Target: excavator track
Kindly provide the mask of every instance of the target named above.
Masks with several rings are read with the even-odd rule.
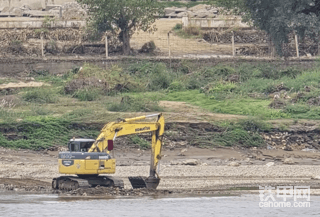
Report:
[[[55,178],[53,179],[52,184],[52,188],[55,189],[64,190],[68,191],[75,190],[79,188],[84,188],[82,189],[99,186],[108,187],[112,187],[123,188],[124,186],[123,180],[108,176],[90,176],[86,177],[66,176],[60,176],[62,177]]]

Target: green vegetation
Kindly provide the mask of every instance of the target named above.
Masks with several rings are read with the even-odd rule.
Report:
[[[104,32],[109,31],[118,34],[118,37],[122,44],[123,55],[130,55],[130,38],[134,31],[140,30],[147,31],[154,31],[152,25],[157,18],[156,18],[155,14],[163,15],[163,8],[161,4],[157,1],[151,0],[128,0],[124,1],[112,0],[77,0],[77,2],[85,6],[88,10],[91,16],[89,26],[98,32]]]
[[[191,38],[202,38],[202,32],[200,27],[196,26],[190,26],[183,28],[182,29],[182,24],[176,24],[176,26],[172,29],[175,34],[181,37],[186,39]]]
[[[224,125],[218,124],[221,131],[202,136],[194,135],[192,144],[203,146],[260,146],[264,144],[259,133],[271,130],[265,121],[275,119],[295,119],[289,123],[298,123],[299,119],[307,119],[320,120],[320,67],[316,66],[305,69],[280,66],[269,63],[244,63],[222,64],[211,66],[184,60],[173,63],[171,68],[164,63],[149,61],[130,61],[119,64],[110,65],[105,69],[89,64],[71,70],[62,75],[54,75],[45,70],[31,72],[29,76],[38,81],[46,82],[46,86],[35,88],[23,88],[12,91],[0,91],[0,146],[9,147],[39,149],[55,145],[65,144],[68,139],[73,136],[90,136],[95,137],[99,129],[87,131],[87,127],[77,127],[83,123],[97,123],[101,124],[128,116],[128,112],[151,112],[166,111],[159,104],[160,100],[185,102],[200,108],[204,111],[227,114],[243,115],[244,120],[229,122]],[[181,112],[178,106],[166,110],[176,112]],[[8,136],[8,132],[16,134],[15,139]],[[288,129],[288,125],[279,125],[282,130]],[[245,119],[245,115],[253,118]]]
[[[42,89],[35,89],[27,91],[23,96],[23,99],[28,102],[41,103],[55,103],[58,101],[58,97],[57,96],[52,90],[53,89],[44,88],[40,88]]]
[[[93,101],[99,98],[99,97],[101,93],[101,91],[97,89],[80,89],[76,91],[73,96],[74,97],[80,100],[81,101]]]
[[[79,137],[90,137],[95,138],[100,131],[89,129],[84,130],[83,128],[76,129],[69,121],[52,118],[40,118],[32,120],[26,120],[22,122],[13,124],[11,123],[6,123],[0,124],[0,132],[3,132],[3,134],[0,133],[0,143],[2,147],[16,148],[20,148],[38,150],[47,148],[51,146],[59,146],[63,144],[66,144],[68,140],[74,136]],[[9,140],[4,137],[5,133],[9,128],[11,133],[16,133],[16,138],[13,140]]]
[[[133,135],[135,136],[131,136],[130,139],[132,143],[139,146],[141,150],[145,150],[150,148],[151,147],[150,142],[146,141],[145,139],[141,138],[137,135]]]
[[[266,0],[262,1],[250,0],[214,0],[213,3],[236,11],[242,15],[245,21],[251,20],[256,27],[267,32],[274,44],[278,52],[277,54],[286,56],[286,49],[283,49],[286,44],[290,43],[289,38],[290,34],[296,33],[302,38],[306,36],[316,44],[318,44],[318,40],[320,27],[319,23],[320,17],[320,5],[319,1],[311,0],[301,0],[297,1],[287,0],[280,1],[276,0]],[[319,53],[314,51],[313,56]]]

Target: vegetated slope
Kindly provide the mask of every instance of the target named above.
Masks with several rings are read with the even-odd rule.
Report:
[[[193,139],[188,141],[191,144],[206,145],[231,145],[258,146],[264,144],[260,134],[268,129],[264,127],[264,120],[283,118],[306,119],[320,119],[319,100],[320,69],[316,66],[308,69],[280,67],[271,63],[265,64],[240,63],[236,65],[226,63],[214,66],[198,65],[183,60],[171,68],[164,63],[144,61],[111,65],[105,70],[93,65],[86,64],[82,67],[71,70],[62,75],[52,75],[46,71],[31,71],[26,78],[51,85],[42,87],[1,90],[0,106],[1,134],[0,138],[2,146],[37,149],[64,144],[71,136],[94,137],[99,133],[99,127],[74,127],[83,124],[91,125],[96,123],[100,126],[110,121],[114,121],[118,118],[138,116],[148,113],[164,112],[167,122],[187,122],[191,123],[214,122],[218,133],[214,134],[210,131],[206,134],[195,133]],[[194,106],[175,106],[179,103],[159,102],[164,100],[186,102]],[[1,84],[12,82],[12,78],[1,78]],[[246,116],[252,116],[246,123]],[[290,126],[282,126],[283,131]],[[226,115],[220,115],[215,113],[221,113]]]

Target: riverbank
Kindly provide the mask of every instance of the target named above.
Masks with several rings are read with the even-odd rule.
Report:
[[[271,159],[259,159],[256,157],[249,158],[246,156],[255,155],[256,150],[219,149],[213,150],[208,149],[192,148],[187,151],[183,157],[180,150],[164,150],[164,156],[161,162],[160,173],[161,180],[159,185],[157,191],[137,190],[132,189],[127,177],[132,176],[148,176],[149,152],[130,148],[126,149],[119,149],[115,150],[117,165],[115,176],[124,180],[125,185],[124,190],[111,189],[99,187],[92,189],[79,189],[74,191],[68,192],[55,191],[51,189],[51,182],[52,178],[60,176],[58,172],[57,156],[57,152],[53,151],[40,152],[23,150],[17,151],[0,148],[0,190],[11,192],[50,193],[58,194],[62,196],[136,196],[161,195],[182,195],[189,194],[212,195],[219,195],[224,194],[228,195],[252,193],[258,193],[259,186],[311,186],[311,194],[316,195],[320,194],[319,184],[320,174],[320,153],[314,153],[310,154],[300,151],[291,152],[296,162],[290,165],[284,160],[275,161]],[[261,152],[268,151],[269,156],[275,155],[280,157],[283,153],[278,150],[260,150]]]

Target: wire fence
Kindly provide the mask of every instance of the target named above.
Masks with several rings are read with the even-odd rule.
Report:
[[[240,56],[263,57],[275,57],[276,51],[267,34],[261,31],[245,31],[213,30],[207,31],[200,35],[184,37],[170,30],[166,32],[160,31],[153,33],[140,32],[133,35],[130,42],[135,54],[148,55],[153,55],[166,57],[213,56],[211,57],[222,56]],[[8,53],[23,55],[31,55],[35,54],[41,56],[62,54],[77,55],[98,55],[107,57],[121,54],[121,45],[116,37],[112,37],[102,38],[102,40],[97,42],[90,42],[88,38],[85,38],[80,30],[73,29],[51,30],[45,33],[40,33],[35,30],[26,29],[28,30],[1,30],[0,33],[0,54],[4,55]],[[283,48],[287,56],[295,57],[306,56],[316,56],[319,52],[319,47],[315,40],[307,39],[302,40],[296,35],[292,34],[289,38],[289,42]],[[147,46],[148,42],[154,42],[155,50]]]

